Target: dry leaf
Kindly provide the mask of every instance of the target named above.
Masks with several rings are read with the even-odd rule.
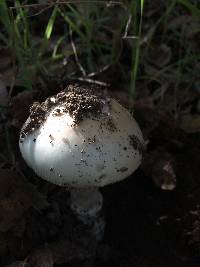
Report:
[[[29,110],[29,108],[34,101],[34,99],[37,93],[36,91],[24,91],[22,92],[17,94],[17,96],[13,97],[10,104],[9,109],[9,115],[11,118],[11,120],[10,125],[20,129],[23,123],[24,123],[28,116]]]
[[[29,263],[31,267],[53,267],[54,263],[54,262],[51,250],[47,248],[41,248],[36,250],[30,255],[29,255],[28,259],[28,263]]]
[[[1,73],[7,69],[12,67],[12,57],[11,59],[12,52],[8,49],[6,49],[2,47],[0,47],[0,59],[1,57],[0,64],[0,71]]]
[[[145,62],[144,66],[144,70],[146,74],[150,77],[153,77],[155,79],[159,77],[160,77],[160,73],[158,69],[154,66],[150,64],[147,62]]]
[[[36,190],[36,187],[30,184],[26,179],[11,171],[7,169],[0,169],[0,232],[5,232],[15,225],[15,224],[24,214],[31,206],[39,210],[44,208],[47,206],[47,202],[44,196]]]
[[[1,110],[1,106],[4,107],[6,107],[8,102],[8,93],[4,82],[0,80],[0,112]]]
[[[18,220],[22,217],[24,213],[28,210],[31,205],[31,201],[27,195],[26,194],[22,194],[22,192],[17,192],[13,195],[11,195],[8,197],[0,200],[0,231],[3,232],[7,231],[13,226],[14,226],[17,221]]]
[[[67,240],[60,240],[62,241],[51,243],[49,246],[52,252],[53,256],[54,262],[58,264],[65,263],[69,262],[75,259],[78,260],[84,260],[90,257],[91,255],[91,251],[88,249],[75,242],[74,242]]]
[[[5,107],[6,109],[8,102],[8,94],[5,84],[4,85],[3,81],[0,80],[0,131],[2,128],[2,122],[5,118],[6,111]]]
[[[130,94],[128,92],[120,91],[111,91],[110,93],[111,97],[115,98],[119,103],[125,107],[129,107],[129,106],[133,107],[133,100],[130,99]]]
[[[16,188],[22,185],[22,179],[17,174],[12,171],[8,169],[0,169],[0,200],[5,197],[11,192],[15,191]]]
[[[172,55],[171,48],[165,44],[161,44],[159,45],[155,44],[151,44],[148,52],[146,56],[146,60],[152,65],[158,68],[161,68],[165,66],[170,63]]]
[[[12,52],[8,49],[7,49],[0,47],[0,79],[5,85],[9,86],[13,83],[15,75],[15,73],[12,62]]]
[[[156,150],[151,151],[146,154],[141,167],[146,175],[151,177],[154,181],[155,185],[163,190],[169,190],[169,191],[173,190],[176,186],[176,175],[174,169],[174,160],[171,154],[161,148],[157,148]]]
[[[53,264],[58,264],[69,263],[70,261],[77,260],[82,261],[80,260],[85,260],[91,257],[91,252],[87,245],[86,247],[75,241],[65,240],[60,240],[51,243],[46,247],[41,247],[33,251],[28,257],[28,263],[29,263],[31,267],[52,267],[55,265]],[[93,251],[95,250],[95,246],[93,246]]]
[[[182,16],[175,17],[166,25],[167,27],[167,29],[176,30],[181,27],[187,25],[185,24],[190,24],[193,20],[194,22],[194,18],[193,16],[185,15],[180,15]]]
[[[199,114],[193,115],[187,114],[189,115],[182,116],[180,124],[180,126],[185,132],[190,133],[195,133],[200,132],[200,116]]]
[[[8,247],[7,246],[7,233],[0,233],[0,256],[5,255],[7,251]]]
[[[6,267],[31,267],[30,264],[29,264],[24,261],[17,261],[15,262],[14,262],[10,264],[5,266]]]

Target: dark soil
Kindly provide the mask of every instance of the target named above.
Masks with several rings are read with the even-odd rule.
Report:
[[[158,189],[154,186],[150,178],[145,176],[141,170],[138,170],[133,176],[121,183],[105,189],[105,202],[107,218],[107,229],[105,237],[107,242],[116,248],[120,253],[121,258],[118,263],[112,264],[110,266],[172,266],[199,266],[199,240],[200,236],[199,227],[199,184],[198,174],[200,158],[199,155],[199,145],[200,137],[198,137],[198,143],[194,142],[192,146],[185,143],[179,150],[175,145],[169,148],[175,151],[177,167],[176,171],[177,177],[177,186],[175,190],[171,192],[165,192]],[[191,143],[193,136],[188,137]]]

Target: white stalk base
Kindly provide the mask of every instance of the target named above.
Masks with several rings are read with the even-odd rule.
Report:
[[[76,215],[79,220],[89,227],[91,227],[91,231],[94,236],[95,236],[96,240],[100,241],[103,237],[105,225],[105,222],[103,217],[101,214],[103,203],[103,199],[102,195],[98,189],[99,188],[93,187],[95,188],[91,188],[73,189],[71,191],[70,206],[73,211]]]

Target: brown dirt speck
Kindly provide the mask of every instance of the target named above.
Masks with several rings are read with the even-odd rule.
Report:
[[[131,135],[129,136],[130,140],[130,145],[141,154],[144,152],[144,146],[136,135],[132,134],[134,135]]]
[[[123,167],[119,169],[117,169],[117,172],[125,172],[129,169],[127,167]]]

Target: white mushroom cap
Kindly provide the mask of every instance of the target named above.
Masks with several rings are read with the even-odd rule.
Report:
[[[23,134],[23,129],[21,133],[19,146],[23,157],[27,163],[35,172],[40,177],[52,183],[63,186],[80,187],[89,187],[93,186],[100,187],[125,179],[127,177],[137,169],[141,162],[142,154],[142,148],[144,143],[141,131],[138,125],[130,113],[117,102],[111,98],[108,111],[106,104],[105,106],[106,114],[103,110],[99,116],[94,116],[84,117],[79,123],[75,124],[72,116],[64,110],[63,106],[57,106],[52,109],[40,127],[32,131],[27,134]],[[27,126],[31,119],[30,116],[23,128]],[[59,114],[56,112],[59,108]],[[50,101],[54,101],[53,97]]]

